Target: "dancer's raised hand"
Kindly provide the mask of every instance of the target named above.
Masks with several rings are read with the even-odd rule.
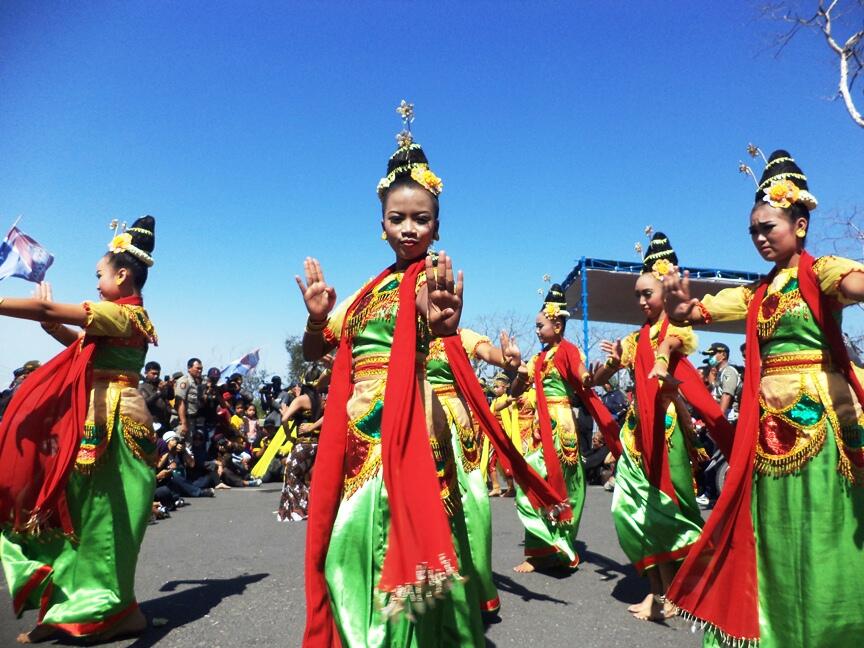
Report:
[[[500,348],[504,359],[510,368],[514,369],[518,369],[522,362],[521,352],[516,342],[515,336],[510,336],[507,331],[502,330],[500,333]]]
[[[682,321],[689,320],[694,307],[698,304],[698,299],[691,297],[689,283],[689,271],[685,270],[680,277],[677,265],[670,274],[665,275],[663,279],[664,297],[664,308],[670,320]]]
[[[618,339],[613,342],[609,340],[602,340],[599,345],[601,350],[602,351],[607,354],[608,358],[612,364],[616,365],[620,364],[623,353],[623,347],[621,339]]]
[[[305,284],[299,275],[294,277],[303,297],[310,319],[318,321],[324,321],[336,303],[336,296],[335,289],[326,283],[319,260],[308,256],[304,261]]]
[[[442,250],[435,259],[432,255],[426,256],[427,298],[427,321],[430,329],[434,335],[440,337],[452,335],[457,332],[462,309],[463,281],[462,271],[458,272],[454,281],[452,261]]]

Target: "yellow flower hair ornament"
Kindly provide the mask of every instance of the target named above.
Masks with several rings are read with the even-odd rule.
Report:
[[[412,167],[411,172],[411,178],[436,196],[440,195],[443,189],[443,183],[441,179],[425,165],[417,165]]]
[[[799,200],[801,190],[790,180],[786,179],[774,180],[766,190],[763,200],[773,207],[782,208],[788,208],[795,202]]]
[[[553,302],[547,302],[543,308],[543,312],[546,317],[551,320],[558,318],[568,318],[570,314],[558,304]]]
[[[115,254],[121,253],[127,251],[132,245],[132,238],[131,234],[125,232],[114,236],[110,243],[108,245],[109,251]]]
[[[656,278],[662,282],[664,278],[674,272],[674,266],[667,258],[660,258],[652,265],[651,272]]]

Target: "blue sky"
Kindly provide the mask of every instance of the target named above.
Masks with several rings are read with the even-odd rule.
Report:
[[[110,237],[107,222],[151,213],[157,218],[157,262],[144,295],[162,342],[149,356],[174,370],[193,354],[216,366],[259,346],[268,371],[285,371],[284,335],[301,332],[306,313],[292,278],[307,254],[320,257],[327,277],[343,298],[392,260],[378,234],[380,213],[375,191],[400,126],[393,107],[404,97],[416,104],[415,135],[443,180],[441,245],[466,273],[465,322],[501,310],[536,311],[544,272],[561,281],[579,256],[630,259],[647,223],[669,234],[683,264],[765,271],[746,233],[753,184],[735,171],[747,143],[790,150],[804,169],[822,206],[813,216],[814,233],[830,212],[864,203],[864,135],[839,104],[827,101],[836,83],[832,59],[816,35],[802,34],[776,59],[768,46],[777,25],[758,19],[756,3],[281,2],[5,2],[0,7],[0,229],[23,214],[22,227],[57,256],[49,275],[58,301],[77,301],[95,297],[94,266]],[[31,357],[45,359],[58,349],[34,324],[0,319],[0,379]],[[28,295],[32,285],[12,278],[0,283],[0,295]]]

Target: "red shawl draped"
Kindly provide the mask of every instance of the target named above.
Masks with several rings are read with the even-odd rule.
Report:
[[[698,541],[683,564],[668,592],[668,596],[686,615],[714,626],[722,635],[739,640],[756,642],[759,637],[758,589],[754,530],[752,525],[751,506],[753,465],[760,418],[759,396],[761,361],[757,331],[757,316],[773,273],[759,285],[748,308],[746,334],[746,360],[744,386],[738,424],[731,453],[727,455],[730,467],[722,494]],[[813,257],[805,251],[801,256],[798,268],[799,289],[802,297],[826,337],[832,362],[846,377],[860,402],[864,403],[864,390],[854,373],[844,344],[839,323],[834,317],[829,299],[821,290],[813,269]]]
[[[14,531],[36,533],[57,528],[69,536],[75,534],[67,507],[65,491],[69,473],[75,462],[87,414],[92,375],[91,360],[96,346],[93,338],[85,337],[83,341],[72,344],[44,365],[29,374],[14,394],[0,423],[0,524],[11,523]],[[115,301],[121,304],[142,305],[140,298],[132,297]]]
[[[656,358],[651,342],[650,323],[646,322],[640,331],[637,345],[635,378],[640,428],[640,441],[644,458],[644,468],[649,482],[677,502],[665,448],[665,410],[658,406],[661,397],[658,378],[647,378],[654,366]],[[705,387],[700,374],[688,359],[679,353],[673,353],[668,368],[669,373],[680,382],[679,391],[700,416],[714,439],[722,449],[730,449],[734,429],[725,417],[719,406]],[[665,317],[661,324],[658,339],[658,345],[666,338],[669,322]],[[644,421],[653,421],[653,426],[643,425]]]
[[[445,350],[459,391],[465,399],[474,417],[490,441],[505,469],[511,471],[514,478],[523,490],[534,508],[541,509],[554,516],[556,521],[566,522],[572,518],[566,490],[562,492],[553,488],[530,467],[491,411],[482,389],[458,335],[443,338]]]
[[[425,262],[421,260],[407,268],[399,288],[399,303],[385,389],[381,435],[383,476],[389,499],[390,527],[379,589],[391,595],[391,603],[398,608],[409,596],[425,596],[428,588],[455,573],[457,566],[448,520],[441,502],[435,464],[431,452],[423,405],[416,375],[416,282]],[[341,497],[348,424],[346,405],[352,393],[351,369],[352,365],[351,340],[343,334],[335,362],[311,488],[309,519],[307,533],[306,570],[307,620],[303,646],[328,648],[341,645],[331,611],[324,569],[330,537]],[[393,270],[389,268],[362,289],[345,314],[346,325],[361,299]]]
[[[586,371],[578,348],[567,340],[562,340],[558,345],[553,363],[562,377],[571,387],[584,404],[600,427],[610,449],[615,448],[620,456],[620,445],[617,426],[613,417],[592,390],[583,386],[582,377]],[[555,449],[547,399],[543,387],[543,371],[548,349],[537,355],[534,367],[534,376],[537,401],[537,413],[544,459],[547,471],[547,479],[552,488],[560,492],[567,493],[562,470]]]

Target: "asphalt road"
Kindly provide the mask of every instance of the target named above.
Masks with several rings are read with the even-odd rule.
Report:
[[[138,567],[136,595],[152,627],[140,639],[115,642],[110,646],[241,648],[249,646],[299,647],[304,623],[303,564],[305,523],[277,523],[273,514],[278,504],[278,489],[272,485],[261,488],[219,491],[214,499],[200,499],[148,529]],[[488,646],[545,648],[558,646],[650,648],[697,647],[701,639],[682,618],[661,625],[634,620],[624,609],[647,594],[647,585],[631,568],[617,542],[609,511],[611,495],[598,487],[590,487],[580,530],[582,566],[568,577],[513,573],[512,567],[521,561],[522,532],[511,499],[493,499],[494,569],[502,601],[501,620],[487,628]],[[35,624],[35,613],[30,611],[17,621],[12,614],[10,597],[4,586],[0,599],[0,646],[13,646],[15,636]]]

